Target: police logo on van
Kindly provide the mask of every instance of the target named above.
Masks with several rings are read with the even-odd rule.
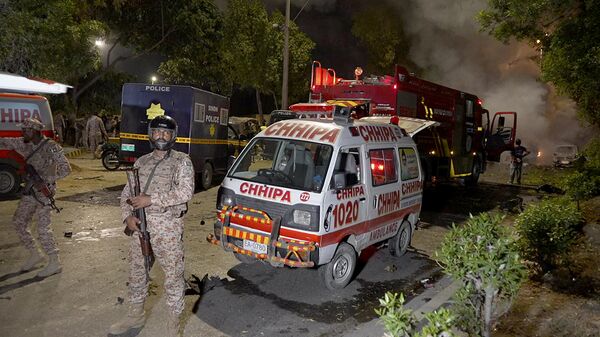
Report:
[[[158,104],[151,103],[149,108],[146,110],[146,114],[149,120],[151,120],[158,116],[163,115],[164,115],[165,111],[165,110],[161,108],[161,103],[156,103]]]

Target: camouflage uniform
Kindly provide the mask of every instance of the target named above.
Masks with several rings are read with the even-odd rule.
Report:
[[[194,170],[189,155],[171,149],[165,158],[157,167],[145,194],[151,195],[152,205],[145,208],[148,229],[155,258],[162,268],[165,274],[165,291],[167,298],[166,302],[173,314],[179,315],[183,311],[185,286],[184,275],[183,224],[183,216],[187,211],[187,202],[192,198],[194,189]],[[147,295],[148,286],[146,280],[144,262],[138,235],[134,234],[131,238],[129,256],[130,267],[129,286],[129,301],[133,304],[139,304],[143,303]],[[140,190],[143,192],[151,171],[161,159],[153,152],[139,158],[133,166],[139,168]],[[134,214],[132,207],[125,202],[131,195],[129,183],[125,187],[121,195],[122,221]]]
[[[62,114],[58,113],[54,118],[54,125],[56,133],[58,140],[60,143],[64,143],[65,139],[66,130],[65,129],[66,123],[65,125],[65,120]]]
[[[34,214],[37,216],[38,232],[40,244],[48,255],[56,254],[58,250],[51,227],[51,222],[49,200],[41,193],[35,190],[35,188],[30,188],[29,191],[25,190],[14,215],[13,222],[15,228],[22,243],[30,250],[36,250],[34,240],[28,228]],[[0,148],[14,150],[26,158],[38,145],[42,144],[39,150],[32,155],[28,160],[28,164],[32,165],[44,181],[49,184],[50,191],[54,193],[56,189],[56,181],[65,177],[71,172],[71,168],[64,154],[61,146],[52,140],[47,140],[43,145],[41,142],[37,145],[31,143],[25,143],[22,138],[0,138]]]
[[[107,139],[108,137],[107,133],[104,126],[104,123],[101,118],[93,114],[88,120],[86,124],[86,132],[88,140],[89,149],[94,155],[96,151],[99,144],[101,143],[103,139]]]

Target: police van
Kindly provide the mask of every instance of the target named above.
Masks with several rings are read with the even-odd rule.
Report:
[[[231,252],[242,262],[262,260],[274,266],[307,267],[318,267],[325,284],[330,290],[343,288],[352,280],[359,253],[370,245],[388,240],[391,255],[401,256],[406,252],[419,219],[422,201],[423,177],[417,147],[405,130],[396,125],[351,120],[348,109],[337,109],[333,119],[291,119],[274,123],[253,138],[230,168],[218,192],[217,200],[218,218],[214,226],[214,235],[210,234],[206,240]]]
[[[229,113],[229,99],[224,96],[189,86],[127,83],[123,85],[122,96],[122,116],[120,130],[120,140],[119,163],[125,165],[132,165],[136,159],[152,151],[148,139],[148,122],[158,115],[167,115],[175,119],[178,125],[178,135],[174,149],[189,154],[201,184],[204,189],[211,187],[214,175],[226,173],[229,155],[239,152],[244,144],[240,140],[235,130],[228,125]]]

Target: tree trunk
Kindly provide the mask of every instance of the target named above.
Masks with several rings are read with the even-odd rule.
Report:
[[[493,301],[495,290],[492,286],[485,287],[484,318],[483,323],[483,328],[482,333],[483,337],[490,337],[491,335],[492,311],[493,313]]]
[[[260,93],[258,89],[255,89],[256,99],[257,103],[257,107],[259,116],[258,120],[260,124],[260,125],[264,125],[263,112],[261,100]]]
[[[278,101],[276,96],[274,92],[272,90],[271,93],[273,97],[275,109],[277,110],[279,109],[278,106]]]

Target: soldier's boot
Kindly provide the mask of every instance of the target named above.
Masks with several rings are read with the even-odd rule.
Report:
[[[39,277],[46,277],[62,272],[62,267],[57,253],[54,253],[49,255],[49,262],[47,266],[36,275]]]
[[[131,329],[134,329],[143,327],[145,323],[145,318],[143,306],[143,303],[139,304],[130,304],[129,309],[127,316],[120,321],[112,325],[109,330],[109,333],[113,335],[120,335],[125,333]]]
[[[32,269],[39,263],[44,259],[37,248],[35,248],[30,251],[30,255],[29,257],[20,269],[23,273]]]
[[[179,332],[180,328],[180,316],[181,315],[170,312],[168,315],[167,324],[167,336],[170,337],[178,337],[180,336]]]

